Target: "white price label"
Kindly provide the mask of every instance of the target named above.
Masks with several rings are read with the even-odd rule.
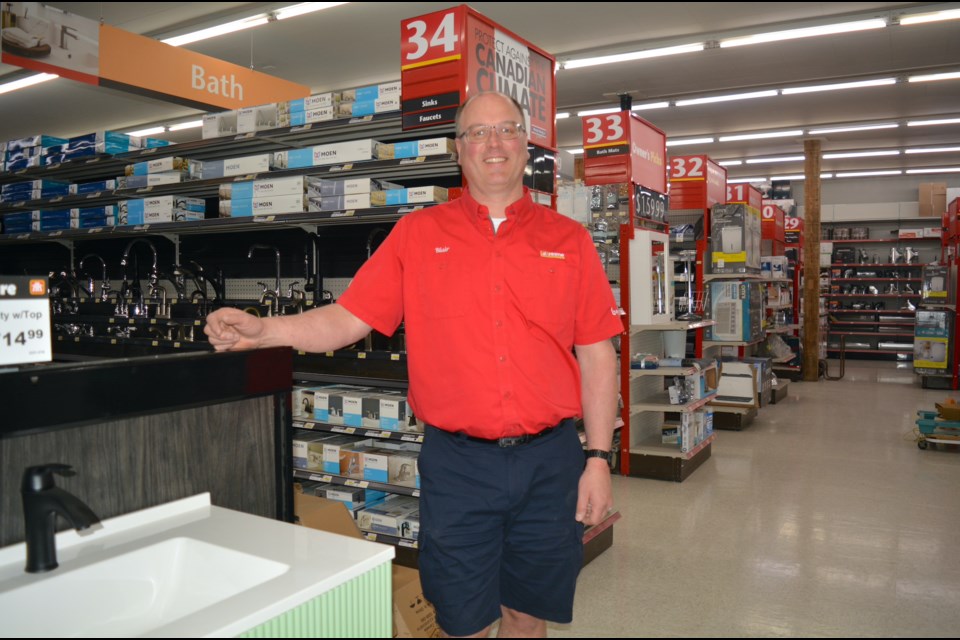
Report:
[[[50,304],[47,292],[47,279],[43,277],[34,278],[26,277],[2,277],[0,281],[0,364],[20,364],[52,361],[50,310]]]

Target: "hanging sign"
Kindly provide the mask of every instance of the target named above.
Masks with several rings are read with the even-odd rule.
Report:
[[[666,133],[629,110],[616,113],[582,117],[584,160],[584,177],[587,185],[594,185],[630,182],[664,195],[667,190],[665,161],[666,157]]]

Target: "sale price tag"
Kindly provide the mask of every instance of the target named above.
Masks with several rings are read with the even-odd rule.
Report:
[[[47,292],[47,281],[46,277],[4,276],[0,278],[0,365],[45,362],[52,361],[50,310],[50,304]]]

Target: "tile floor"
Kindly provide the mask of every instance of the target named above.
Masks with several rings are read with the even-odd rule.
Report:
[[[584,569],[580,577],[573,624],[549,626],[550,637],[955,637],[960,636],[960,447],[920,450],[913,435],[915,412],[960,392],[923,389],[910,370],[897,370],[888,363],[848,363],[843,380],[792,383],[787,400],[764,408],[744,431],[719,431],[711,458],[682,483],[617,476],[613,478],[616,505],[623,518],[615,525],[613,546]],[[838,374],[838,366],[831,361],[830,375]]]

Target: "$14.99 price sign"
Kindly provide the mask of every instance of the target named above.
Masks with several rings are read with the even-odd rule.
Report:
[[[47,279],[43,277],[34,278],[26,276],[22,277],[0,276],[0,365],[45,362],[52,360],[50,312],[50,304],[47,292]]]

